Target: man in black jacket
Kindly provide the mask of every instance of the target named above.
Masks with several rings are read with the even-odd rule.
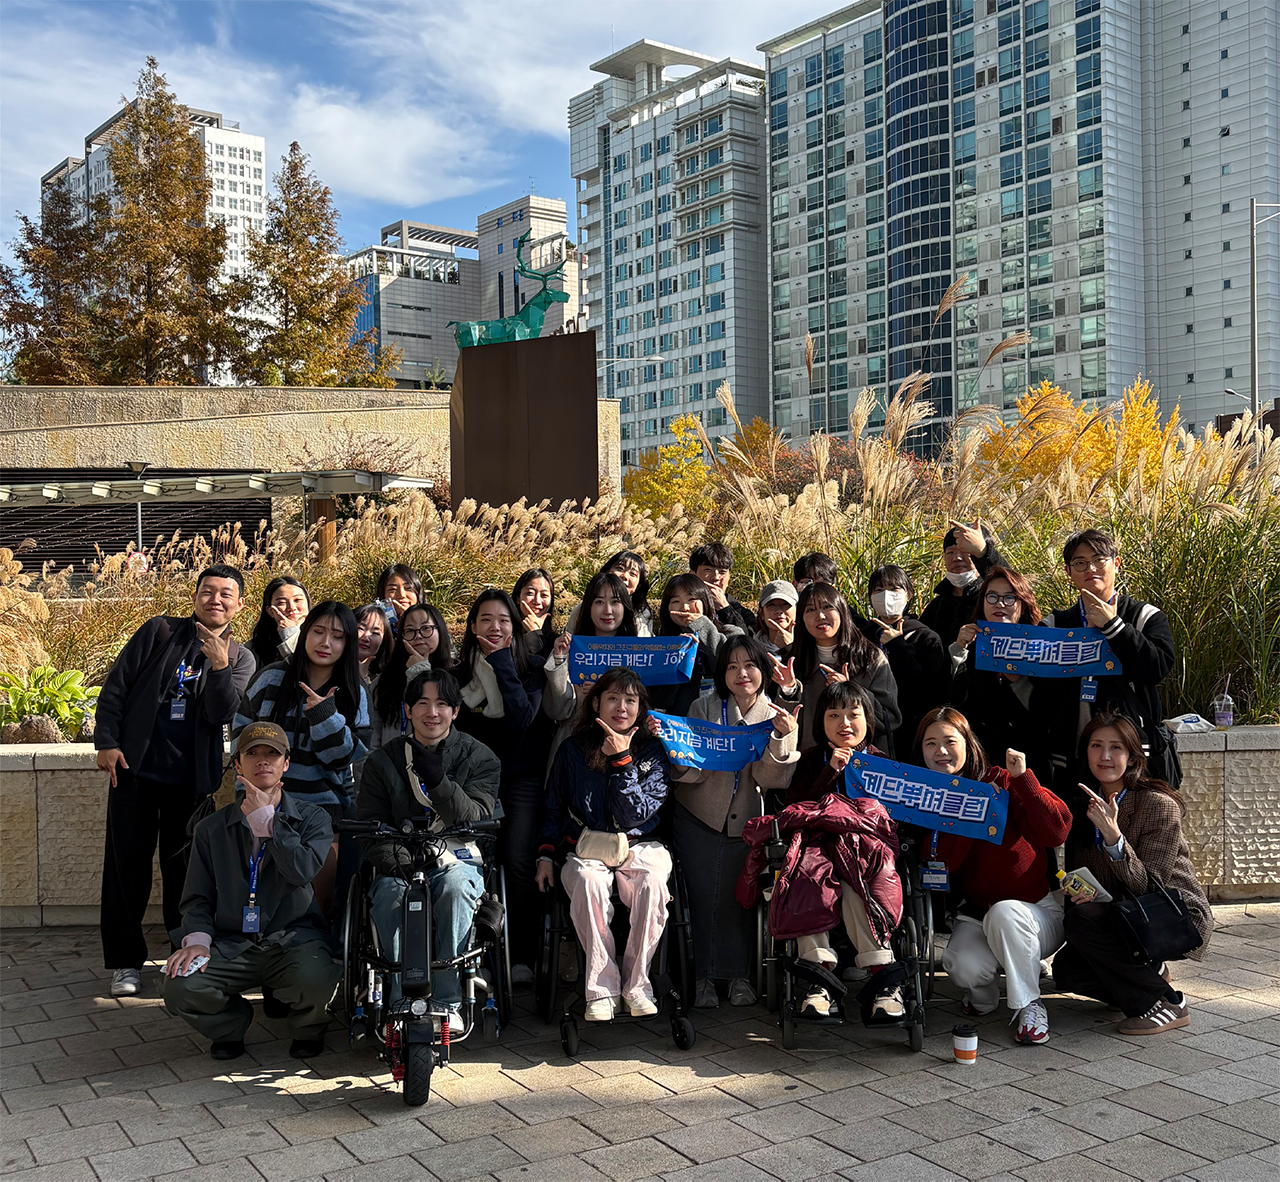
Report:
[[[218,790],[223,764],[223,732],[257,667],[252,653],[230,639],[230,623],[244,605],[242,576],[232,567],[215,564],[199,574],[192,617],[153,617],[134,634],[113,664],[97,702],[95,740],[98,768],[110,774],[101,904],[101,929],[105,967],[113,971],[111,996],[129,996],[141,990],[141,968],[149,956],[142,924],[151,893],[153,859],[159,842],[165,928],[175,929],[181,921],[180,902],[186,868],[187,824],[197,804]]]
[[[1172,736],[1165,727],[1158,687],[1174,668],[1175,646],[1171,627],[1164,611],[1116,591],[1115,581],[1123,563],[1115,540],[1097,529],[1088,529],[1071,534],[1064,545],[1063,558],[1068,576],[1080,594],[1076,604],[1047,615],[1041,623],[1056,628],[1090,627],[1100,629],[1123,666],[1121,675],[1064,681],[1054,756],[1055,772],[1064,772],[1068,786],[1080,778],[1078,744],[1079,735],[1095,713],[1105,710],[1126,715],[1139,729],[1148,761],[1148,774],[1178,787],[1180,775]]]
[[[936,586],[934,596],[921,613],[920,621],[938,635],[945,650],[955,641],[959,627],[975,619],[979,584],[990,568],[1007,564],[996,549],[991,532],[977,519],[970,525],[953,520],[943,540],[945,579]]]
[[[697,547],[692,553],[689,560],[690,571],[707,586],[712,602],[716,609],[716,620],[722,629],[726,626],[736,628],[748,634],[758,631],[761,626],[754,612],[732,597],[728,590],[734,558],[732,551],[722,543],[709,543]]]
[[[177,948],[165,964],[165,1007],[212,1041],[212,1058],[226,1061],[244,1053],[244,1036],[253,1018],[253,1008],[242,993],[261,987],[280,1017],[288,1016],[294,1058],[309,1058],[322,1052],[328,1005],[341,973],[328,944],[328,925],[318,907],[311,883],[327,856],[333,837],[331,822],[324,809],[292,798],[281,789],[288,763],[289,741],[275,722],[253,722],[238,735],[236,751],[237,786],[244,795],[202,821],[195,827],[179,922],[170,933]]]

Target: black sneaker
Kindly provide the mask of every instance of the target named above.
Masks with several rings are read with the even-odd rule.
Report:
[[[241,1057],[245,1052],[245,1045],[243,1040],[223,1040],[213,1042],[211,1048],[211,1058],[218,1061],[226,1061]]]
[[[297,1059],[306,1059],[316,1057],[322,1054],[325,1048],[324,1039],[295,1039],[291,1041],[290,1056]]]

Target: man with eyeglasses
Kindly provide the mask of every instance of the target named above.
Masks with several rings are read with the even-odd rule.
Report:
[[[1054,758],[1055,767],[1068,771],[1072,783],[1077,777],[1078,738],[1095,713],[1106,710],[1125,714],[1138,727],[1148,759],[1148,774],[1177,788],[1182,777],[1174,738],[1164,725],[1158,687],[1174,668],[1175,646],[1170,623],[1161,609],[1116,591],[1116,578],[1123,565],[1116,541],[1103,531],[1088,529],[1071,534],[1063,547],[1063,558],[1068,576],[1078,592],[1077,603],[1046,616],[1044,624],[1057,628],[1090,627],[1100,630],[1121,662],[1123,672],[1116,676],[1079,679],[1068,684],[1079,692],[1068,696]]]

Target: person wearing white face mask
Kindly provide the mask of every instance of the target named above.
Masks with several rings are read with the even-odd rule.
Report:
[[[903,720],[895,732],[893,749],[901,753],[910,749],[920,717],[945,701],[950,674],[950,664],[939,635],[919,620],[906,614],[915,594],[911,579],[904,569],[895,565],[882,565],[872,572],[867,582],[873,617],[860,624],[863,635],[883,649],[898,686],[898,703]]]
[[[996,549],[991,532],[976,517],[970,525],[953,519],[943,540],[944,578],[936,587],[934,597],[920,614],[922,623],[937,633],[945,647],[952,645],[960,627],[974,619],[977,602],[978,584],[991,567],[1007,565]]]

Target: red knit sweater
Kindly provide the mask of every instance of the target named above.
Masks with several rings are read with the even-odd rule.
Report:
[[[995,783],[1009,793],[1008,819],[1001,845],[944,833],[938,841],[938,856],[949,868],[952,886],[965,896],[961,912],[979,918],[993,903],[1008,899],[1036,902],[1049,892],[1046,851],[1064,843],[1071,826],[1071,809],[1049,790],[1042,787],[1030,770],[1013,780],[1003,768],[992,768],[984,777],[984,782]]]

